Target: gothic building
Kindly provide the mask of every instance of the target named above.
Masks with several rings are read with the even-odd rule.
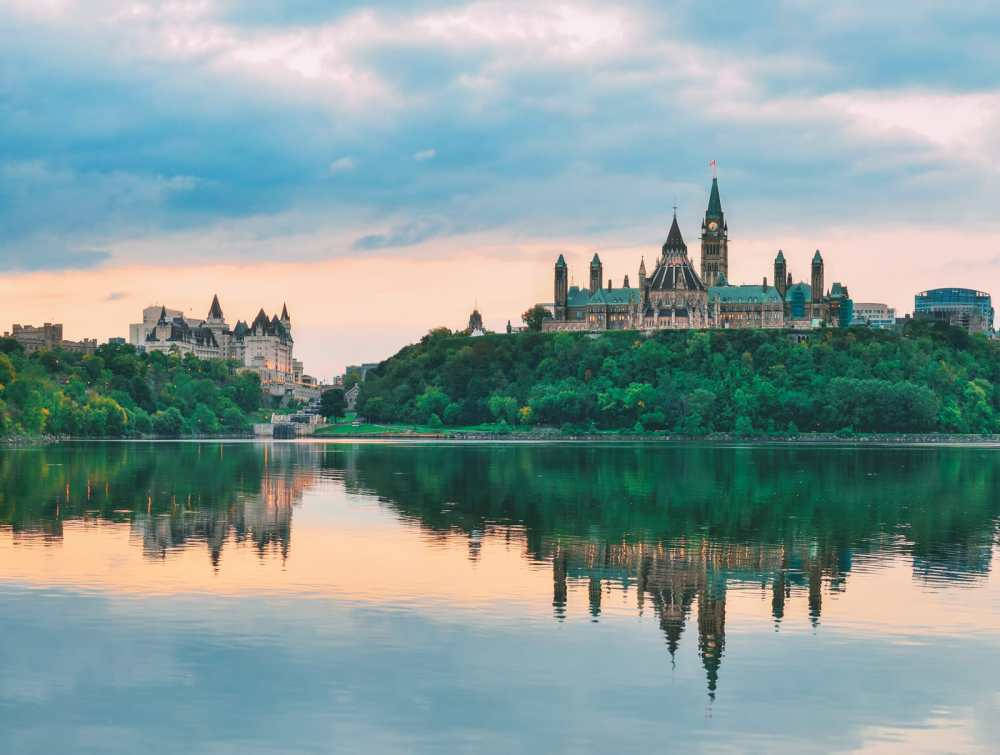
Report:
[[[589,267],[589,284],[586,288],[570,285],[568,265],[561,254],[556,261],[554,273],[554,302],[548,306],[553,316],[542,324],[546,331],[643,330],[709,328],[757,328],[814,327],[820,324],[849,324],[850,302],[846,288],[837,283],[823,295],[823,260],[818,250],[813,260],[811,284],[793,284],[781,251],[774,263],[774,285],[769,287],[766,276],[760,285],[733,285],[729,283],[728,227],[722,205],[717,178],[713,178],[707,208],[702,222],[700,275],[695,271],[677,221],[676,212],[652,273],[648,277],[644,258],[639,264],[636,288],[632,287],[626,274],[621,287],[616,288],[609,277],[605,287],[603,263],[595,252]]]
[[[774,278],[777,289],[783,301],[785,324],[788,328],[805,329],[820,324],[843,327],[849,326],[853,318],[853,305],[846,287],[839,282],[834,282],[829,290],[824,294],[824,282],[825,266],[820,250],[816,249],[811,264],[811,283],[800,282],[794,284],[792,275],[788,270],[783,251],[779,250],[774,262]]]
[[[130,326],[130,338],[136,347],[149,352],[158,351],[182,354],[190,353],[202,359],[227,359],[236,361],[260,375],[262,384],[271,385],[302,382],[301,365],[292,358],[293,343],[291,320],[284,304],[280,316],[274,315],[269,318],[262,308],[251,323],[240,320],[231,329],[225,320],[218,297],[214,296],[206,318],[202,320],[187,318],[178,310],[150,307],[143,310],[143,322]]]
[[[708,206],[702,226],[702,237],[701,277],[706,286],[718,286],[721,280],[728,280],[728,230],[722,209],[717,179],[713,177]]]

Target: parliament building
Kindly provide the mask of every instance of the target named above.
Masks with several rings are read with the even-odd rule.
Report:
[[[554,274],[554,303],[544,305],[553,316],[542,324],[545,331],[590,331],[624,329],[643,330],[707,328],[805,328],[848,325],[851,320],[851,302],[846,288],[837,281],[824,294],[824,261],[818,249],[812,260],[810,282],[794,282],[780,249],[774,262],[774,285],[768,285],[766,275],[759,284],[735,285],[729,283],[728,227],[721,201],[717,179],[713,177],[706,214],[702,223],[700,273],[695,270],[675,215],[651,274],[647,274],[645,259],[640,260],[635,288],[630,285],[628,274],[617,289],[609,277],[605,285],[603,265],[596,252],[590,264],[588,288],[569,285],[569,269],[562,254],[556,259]]]

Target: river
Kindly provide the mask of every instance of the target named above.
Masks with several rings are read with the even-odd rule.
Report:
[[[1000,526],[1000,453],[989,448],[528,443],[372,442],[244,442],[74,443],[0,451],[0,746],[4,752],[263,752],[758,751],[990,751],[1000,739],[1000,583],[994,569]]]

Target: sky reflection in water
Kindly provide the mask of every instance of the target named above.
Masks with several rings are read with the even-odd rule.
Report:
[[[1000,590],[992,570],[1000,513],[1000,458],[993,449],[765,448],[665,446],[176,443],[70,445],[0,452],[0,718],[9,751],[323,751],[667,748],[755,750],[988,750],[1000,737]]]

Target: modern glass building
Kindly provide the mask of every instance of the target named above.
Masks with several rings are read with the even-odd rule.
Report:
[[[992,332],[994,327],[994,312],[989,293],[963,288],[938,288],[917,293],[915,297],[914,317],[943,321],[964,328],[970,332]]]

